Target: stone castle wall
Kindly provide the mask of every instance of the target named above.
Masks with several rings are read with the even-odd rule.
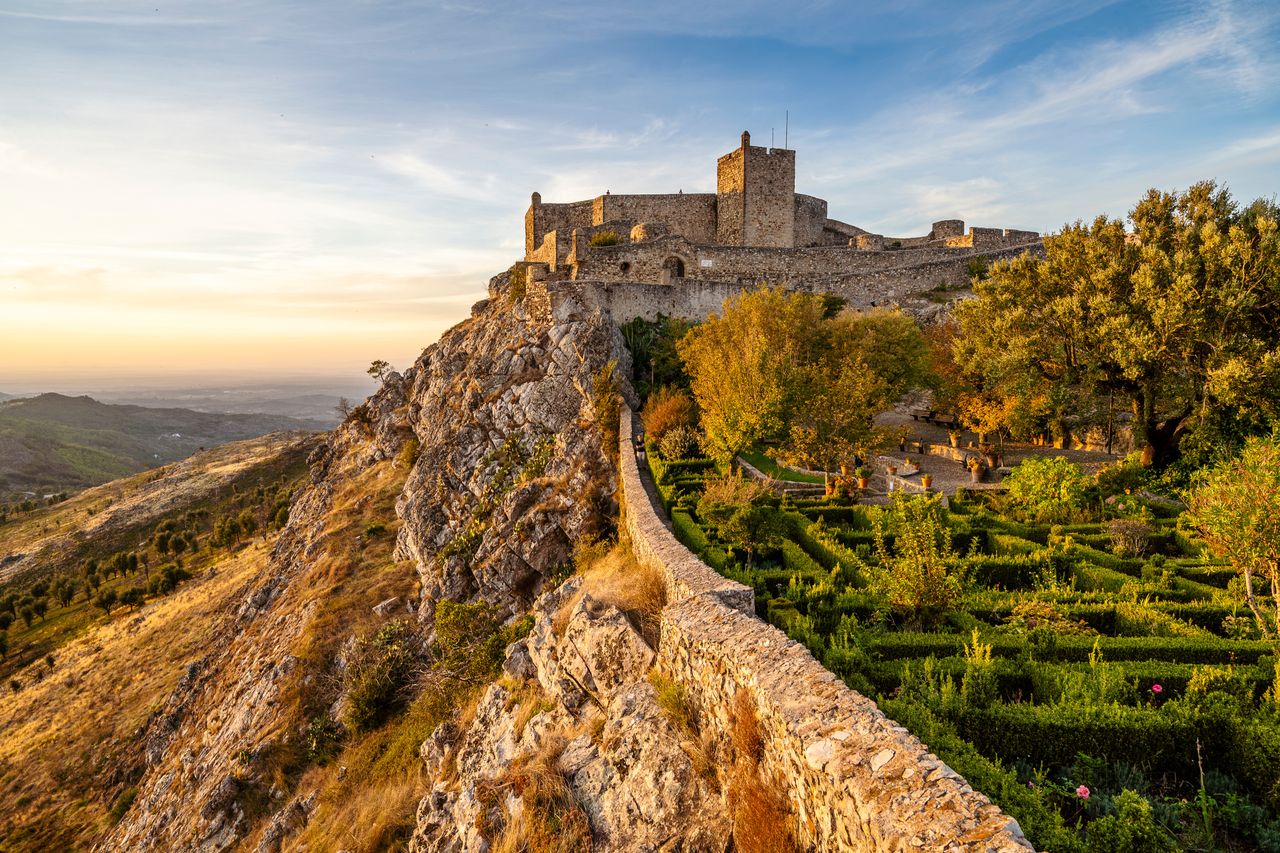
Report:
[[[839,235],[827,232],[826,227],[828,220],[828,203],[823,199],[812,196],[796,193],[794,197],[794,231],[792,245],[796,247],[806,247],[824,245],[847,245],[847,238],[841,239]]]
[[[716,238],[716,195],[709,193],[691,194],[618,195],[608,194],[594,199],[594,226],[616,221],[635,223],[659,223],[665,225],[669,232],[678,234],[695,243],[711,243]]]
[[[745,150],[746,188],[742,245],[789,248],[795,246],[795,151],[748,146]]]
[[[632,282],[661,282],[674,257],[683,262],[686,280],[756,285],[762,282],[783,283],[798,289],[826,290],[840,294],[856,306],[876,305],[939,287],[959,287],[969,283],[969,264],[980,254],[991,262],[1017,256],[1024,251],[1043,252],[1041,244],[1034,241],[980,252],[934,247],[908,251],[851,249],[846,246],[827,246],[799,250],[734,246],[698,246],[674,236],[649,241],[631,242],[609,247],[588,247],[577,259],[574,276],[577,280]],[[862,235],[865,243],[873,235]]]
[[[930,752],[921,742],[883,715],[872,701],[852,691],[818,663],[806,649],[754,615],[752,590],[721,577],[679,543],[660,515],[642,477],[633,447],[633,414],[623,406],[620,434],[620,468],[625,527],[637,559],[660,570],[667,584],[670,604],[663,610],[657,668],[684,686],[701,729],[724,746],[731,742],[735,710],[743,700],[758,718],[764,743],[761,776],[779,788],[795,812],[798,841],[806,850],[869,853],[917,851],[1031,851],[1016,823]]]

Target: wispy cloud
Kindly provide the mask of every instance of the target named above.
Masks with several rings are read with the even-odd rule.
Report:
[[[522,252],[522,214],[532,190],[559,201],[612,192],[706,191],[714,187],[714,163],[746,126],[760,142],[790,108],[801,190],[830,199],[832,215],[890,233],[916,233],[937,218],[960,216],[976,224],[1047,228],[1100,211],[1123,212],[1148,184],[1177,185],[1216,173],[1243,196],[1272,195],[1280,137],[1277,10],[1263,0],[1221,0],[1178,8],[1135,2],[1024,0],[956,4],[940,15],[935,3],[841,4],[815,0],[691,4],[682,0],[610,7],[583,0],[555,4],[308,0],[246,0],[162,6],[135,0],[0,0],[0,76],[0,292],[11,334],[0,337],[0,372],[92,346],[94,359],[114,358],[108,326],[131,335],[127,359],[205,362],[227,357],[227,341],[236,340],[235,357],[358,367],[373,352],[403,363],[484,294],[487,279]]]

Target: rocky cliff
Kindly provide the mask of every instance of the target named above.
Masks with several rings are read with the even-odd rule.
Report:
[[[313,752],[306,745],[316,721],[346,701],[337,688],[358,632],[401,614],[429,641],[437,601],[482,601],[510,622],[533,609],[532,633],[509,651],[504,679],[484,689],[466,723],[455,714],[424,746],[423,802],[414,834],[415,849],[485,849],[520,812],[492,794],[512,766],[530,767],[554,752],[570,769],[568,811],[581,815],[600,849],[639,849],[622,842],[647,825],[656,849],[687,849],[676,837],[713,839],[700,850],[723,845],[725,830],[716,807],[699,808],[707,825],[675,831],[671,811],[716,801],[717,794],[680,745],[689,739],[658,709],[655,689],[644,677],[654,653],[635,616],[571,583],[556,586],[571,571],[574,547],[609,532],[616,516],[617,477],[602,444],[594,381],[609,362],[628,358],[614,325],[576,305],[561,306],[549,321],[529,322],[502,275],[470,318],[449,331],[402,374],[394,374],[312,455],[310,483],[296,501],[264,572],[137,738],[145,760],[134,805],[99,845],[104,850],[224,850],[246,845],[264,850],[287,849],[318,807]],[[307,849],[357,849],[361,844],[331,837]]]

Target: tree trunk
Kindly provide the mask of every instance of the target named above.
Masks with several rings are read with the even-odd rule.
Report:
[[[1190,408],[1185,408],[1180,414],[1160,421],[1156,408],[1155,395],[1148,390],[1143,390],[1134,401],[1135,426],[1141,431],[1139,437],[1143,444],[1142,462],[1145,467],[1163,468],[1176,459],[1178,455],[1178,445],[1184,425],[1191,412]]]
[[[1273,563],[1268,569],[1268,573],[1271,584],[1273,602],[1275,606],[1275,611],[1274,615],[1276,636],[1280,636],[1280,568]]]
[[[1243,572],[1243,576],[1245,584],[1245,602],[1253,614],[1258,625],[1264,637],[1271,637],[1271,631],[1266,618],[1257,603],[1253,587],[1253,576],[1252,569],[1246,565]]]

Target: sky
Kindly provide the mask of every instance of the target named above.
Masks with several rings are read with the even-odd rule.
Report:
[[[1214,177],[1244,200],[1280,193],[1280,10],[1271,0],[1168,3],[1038,0],[956,3],[762,2],[530,3],[406,0],[147,0],[0,0],[0,384],[190,371],[358,377],[374,357],[405,366],[485,295],[487,280],[523,254],[523,212],[534,190],[551,202],[615,192],[712,191],[716,157],[735,147],[743,128],[761,145],[773,138],[797,150],[797,190],[829,199],[831,216],[885,234],[923,234],[935,219],[1046,231],[1103,213],[1123,217],[1148,187],[1173,189]]]

